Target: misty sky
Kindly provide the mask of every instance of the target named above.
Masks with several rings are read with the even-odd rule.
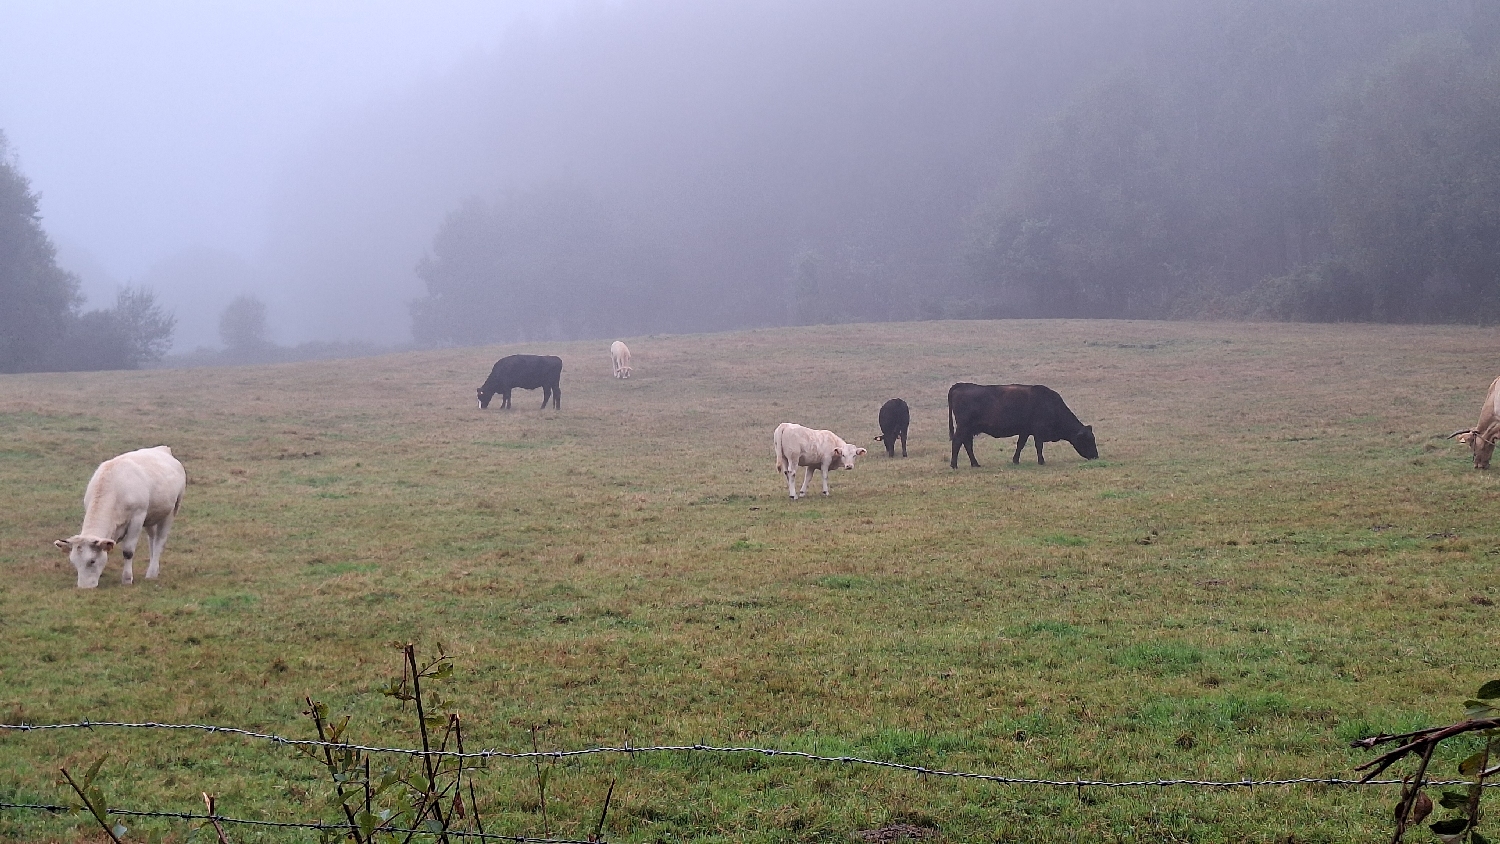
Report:
[[[159,264],[197,250],[225,261],[254,260],[271,225],[270,195],[284,175],[290,151],[350,111],[405,92],[493,49],[511,23],[524,16],[529,4],[488,0],[425,0],[419,3],[378,0],[256,0],[252,2],[69,2],[65,0],[0,0],[0,126],[41,201],[45,227],[59,247],[63,264],[83,276],[91,307],[109,303],[117,283],[139,281]],[[213,326],[182,325],[177,348],[217,343]]]

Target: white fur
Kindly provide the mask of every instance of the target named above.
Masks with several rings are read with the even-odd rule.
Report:
[[[773,434],[777,470],[786,476],[789,495],[794,500],[799,497],[794,478],[798,467],[805,467],[800,495],[805,496],[813,468],[821,469],[824,496],[829,495],[828,471],[834,464],[851,471],[854,467],[856,457],[867,453],[864,448],[851,445],[830,431],[812,429],[793,423],[780,423]]]
[[[622,379],[630,377],[632,372],[631,363],[631,354],[625,343],[617,340],[612,343],[610,349],[614,370],[614,377]]]
[[[85,514],[80,533],[66,540],[57,540],[54,544],[68,554],[77,571],[77,588],[93,588],[97,586],[111,550],[119,543],[124,556],[122,584],[133,583],[133,557],[143,528],[150,544],[150,562],[145,576],[150,579],[158,578],[160,558],[185,489],[186,477],[183,467],[166,445],[124,453],[99,465],[87,486],[84,498]]]

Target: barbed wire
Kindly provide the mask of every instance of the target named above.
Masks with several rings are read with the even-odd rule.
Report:
[[[36,725],[0,725],[0,730],[28,731],[106,728],[184,730],[253,738],[289,746],[323,747],[364,752],[477,760],[500,759],[561,759],[603,754],[703,753],[718,754],[755,754],[768,757],[785,757],[832,764],[859,765],[899,770],[927,776],[966,779],[1002,785],[1035,785],[1074,788],[1198,787],[1205,788],[1244,788],[1301,785],[1352,786],[1381,786],[1402,785],[1402,780],[1367,780],[1336,777],[1301,777],[1261,780],[1246,779],[1223,781],[1179,778],[1147,780],[1060,780],[1032,777],[1015,777],[934,768],[846,755],[833,756],[800,751],[748,746],[681,745],[629,746],[601,746],[569,750],[546,750],[511,752],[496,750],[460,752],[366,745],[308,739],[296,739],[238,728],[213,725],[146,722],[83,722]],[[1428,780],[1429,786],[1472,785],[1470,780]],[[1483,783],[1484,788],[1500,787],[1500,782]]]
[[[136,817],[210,821],[219,823],[276,828],[289,828],[325,831],[347,831],[351,826],[347,823],[270,821],[239,818],[227,816],[184,812],[154,811],[107,808],[105,814],[123,817]],[[410,833],[514,842],[518,844],[597,844],[586,840],[528,837],[460,830],[448,828],[441,831],[422,829],[380,827],[379,832],[401,834]],[[80,807],[50,804],[29,804],[0,802],[0,809],[38,810],[61,813],[83,811]]]

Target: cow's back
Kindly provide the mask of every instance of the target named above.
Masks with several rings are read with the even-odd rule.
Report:
[[[498,392],[513,388],[534,389],[541,387],[555,388],[559,385],[562,362],[561,357],[518,354],[502,357],[494,366],[488,380],[482,389]]]
[[[812,429],[795,423],[780,423],[773,437],[777,454],[778,468],[784,470],[793,466],[823,465],[826,454],[831,454],[833,449],[838,443],[833,442],[834,436],[830,432]]]
[[[159,446],[125,453],[100,464],[87,485],[84,500],[86,519],[97,518],[114,521],[128,514],[146,510],[146,523],[156,523],[176,511],[185,489],[186,475],[181,463],[173,456],[169,447]]]
[[[1497,377],[1491,385],[1481,412],[1481,418],[1476,428],[1480,433],[1488,436],[1493,434],[1496,428],[1500,428],[1500,377]]]
[[[956,435],[962,437],[967,433],[983,433],[997,437],[1015,436],[1029,431],[1033,421],[1033,385],[981,385],[961,382],[953,385],[949,391],[950,414],[957,428]]]

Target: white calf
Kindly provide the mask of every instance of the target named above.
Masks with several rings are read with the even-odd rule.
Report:
[[[632,372],[631,363],[631,354],[626,344],[621,341],[614,341],[610,348],[614,369],[614,378],[629,378]]]
[[[851,445],[830,431],[812,429],[793,423],[782,423],[776,428],[773,438],[776,454],[776,468],[787,477],[789,496],[795,500],[799,494],[795,487],[794,477],[798,467],[805,467],[800,496],[805,496],[813,468],[822,469],[823,495],[829,495],[828,469],[837,464],[847,470],[853,470],[857,456],[867,454],[866,449]]]
[[[97,586],[111,550],[120,542],[124,559],[122,583],[133,583],[133,558],[142,529],[146,532],[150,546],[150,563],[145,576],[150,579],[158,578],[160,557],[184,492],[186,481],[185,471],[166,445],[124,453],[99,465],[88,484],[84,498],[85,514],[80,533],[68,539],[55,541],[55,546],[67,552],[77,571],[77,588],[93,588]]]

